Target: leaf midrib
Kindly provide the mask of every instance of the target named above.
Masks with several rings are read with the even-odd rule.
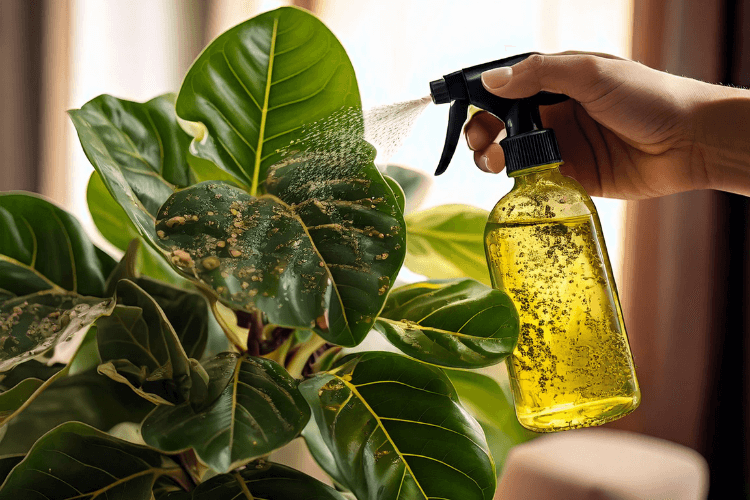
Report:
[[[266,120],[268,112],[268,107],[272,83],[271,81],[272,77],[273,65],[275,54],[275,48],[279,19],[275,16],[271,39],[271,44],[269,52],[269,61],[267,73],[264,101],[261,111],[261,121],[259,130],[258,143],[256,150],[256,154],[250,195],[256,196],[258,188],[263,146],[265,131]]]
[[[49,279],[34,268],[27,265],[13,258],[6,255],[0,255],[0,261],[4,261],[16,266],[26,269],[34,274],[42,280],[50,285],[50,288],[34,293],[38,293],[44,291],[51,291],[55,293],[59,293],[64,294],[68,293],[69,291],[63,288]]]
[[[448,335],[469,339],[483,341],[490,341],[504,339],[508,337],[479,337],[462,333],[445,330],[433,327],[425,326],[415,322],[414,323],[418,325],[420,330],[426,330]],[[390,319],[383,317],[378,317],[376,321],[382,321],[391,324],[395,327],[403,329],[408,325],[403,323],[403,322]]]
[[[406,471],[408,471],[415,483],[426,500],[429,499],[410,467],[404,456],[396,445],[394,441],[390,436],[378,414],[373,409],[359,392],[356,387],[348,381],[341,377],[336,376],[362,403],[370,414],[375,418],[378,426],[383,432],[386,438],[392,445],[397,455],[404,465]]]

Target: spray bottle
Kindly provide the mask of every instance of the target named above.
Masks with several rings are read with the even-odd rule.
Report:
[[[558,167],[563,163],[553,130],[542,128],[539,106],[563,102],[567,96],[542,92],[526,99],[506,99],[495,96],[483,87],[480,77],[485,70],[517,64],[531,54],[523,54],[457,71],[430,83],[432,100],[437,104],[451,103],[446,141],[435,176],[445,171],[455,151],[470,104],[491,113],[504,122],[507,135],[500,143],[504,151],[507,174],[516,181],[512,190],[498,202],[489,217],[484,236],[486,255],[493,286],[508,293],[518,310],[520,321],[519,341],[507,363],[518,421],[525,427],[536,432],[549,432],[603,424],[632,412],[640,403],[640,393],[615,284],[596,209],[590,198],[578,182],[561,174]]]

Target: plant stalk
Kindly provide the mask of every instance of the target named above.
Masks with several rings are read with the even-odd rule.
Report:
[[[243,353],[247,351],[247,346],[244,339],[247,339],[247,332],[242,332],[243,329],[229,321],[220,308],[221,306],[215,298],[207,296],[213,313],[215,318],[229,340],[236,347],[239,352]],[[231,316],[235,316],[233,312]]]
[[[293,355],[291,359],[287,364],[286,368],[290,375],[295,378],[301,378],[303,370],[310,356],[314,353],[321,347],[326,344],[326,340],[325,340],[316,334],[313,334],[313,338],[301,345]]]

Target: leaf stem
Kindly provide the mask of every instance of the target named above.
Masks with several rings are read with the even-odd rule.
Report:
[[[187,491],[190,491],[199,485],[201,482],[200,472],[198,470],[199,463],[194,451],[192,448],[177,455],[177,462],[180,466],[181,470],[185,473],[191,484]]]
[[[291,347],[294,340],[294,334],[291,334],[277,349],[261,357],[274,361],[283,366],[287,355]]]
[[[292,356],[286,367],[289,374],[295,378],[301,378],[305,366],[310,356],[314,353],[321,347],[326,344],[326,340],[313,333],[313,337],[305,343],[301,344]]]
[[[241,489],[247,500],[254,500],[254,497],[249,490],[246,483],[242,477],[239,472],[234,472],[233,475],[235,479],[238,483]]]
[[[247,351],[247,346],[243,339],[247,339],[247,332],[242,333],[242,328],[237,326],[235,322],[228,321],[227,314],[221,309],[223,308],[231,312],[233,317],[235,313],[221,305],[217,299],[211,296],[207,296],[213,313],[215,318],[229,340],[236,347],[241,354]]]

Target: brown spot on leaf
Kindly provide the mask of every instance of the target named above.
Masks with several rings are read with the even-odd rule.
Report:
[[[210,256],[203,259],[201,263],[204,268],[209,271],[216,269],[220,266],[220,259],[215,256]]]

